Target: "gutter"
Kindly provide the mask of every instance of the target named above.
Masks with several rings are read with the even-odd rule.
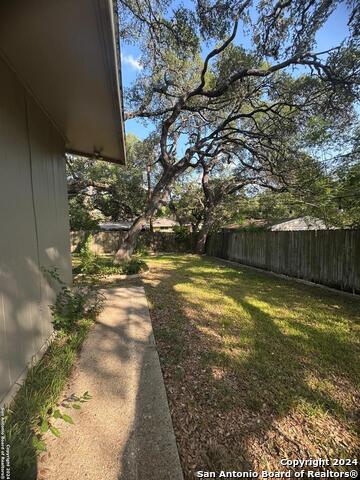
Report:
[[[120,146],[124,165],[126,161],[125,134],[124,123],[123,94],[121,72],[121,61],[119,35],[119,24],[118,9],[116,0],[94,0],[96,4],[96,8],[98,13],[98,24],[101,38],[103,39],[103,44],[104,62],[105,66],[108,71],[109,86],[112,92],[114,109],[114,122],[118,126],[120,137]],[[102,152],[93,152],[100,157]],[[107,159],[116,163],[120,163],[119,161]]]

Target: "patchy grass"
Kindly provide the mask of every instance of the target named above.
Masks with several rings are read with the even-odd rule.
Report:
[[[29,370],[26,380],[20,389],[10,407],[6,410],[5,423],[5,431],[6,443],[10,443],[11,469],[11,479],[32,479],[36,477],[37,465],[37,457],[44,449],[41,432],[43,425],[51,415],[56,405],[69,377],[78,352],[93,322],[88,319],[79,321],[76,327],[71,333],[58,336],[51,344],[43,357],[36,366]]]
[[[360,360],[359,331],[360,301],[332,292],[263,274],[246,268],[232,268],[214,259],[176,255],[147,258],[151,270],[143,280],[150,304],[153,324],[185,476],[189,480],[196,470],[280,469],[280,458],[355,458],[358,451]]]

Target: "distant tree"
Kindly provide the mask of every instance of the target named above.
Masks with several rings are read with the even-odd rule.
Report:
[[[133,250],[136,238],[145,223],[158,210],[177,178],[189,169],[198,167],[220,156],[224,162],[231,162],[257,175],[272,176],[275,183],[281,182],[289,170],[289,165],[311,149],[329,148],[336,141],[338,146],[344,134],[355,121],[353,105],[359,98],[360,55],[359,50],[359,14],[355,0],[348,2],[350,36],[341,45],[324,51],[316,50],[316,34],[340,2],[336,0],[297,0],[282,2],[275,0],[263,0],[257,3],[258,16],[251,14],[252,0],[199,0],[189,7],[161,0],[120,0],[120,26],[123,37],[138,43],[143,54],[141,61],[144,67],[133,86],[126,94],[127,119],[140,118],[152,123],[158,139],[156,163],[162,170],[143,211],[134,222],[116,256],[118,260],[129,257]],[[246,31],[252,31],[251,50],[246,50],[240,43]]]
[[[221,157],[214,157],[210,160],[206,161],[201,160],[200,163],[202,171],[202,177],[201,181],[204,197],[204,212],[202,225],[197,237],[196,248],[196,252],[200,254],[204,252],[206,241],[209,233],[213,228],[219,213],[219,207],[224,205],[225,201],[229,196],[233,197],[253,181],[252,177],[247,176],[246,168],[243,167],[232,172],[226,169],[226,163],[221,161]],[[216,172],[215,178],[211,179],[211,174]]]
[[[231,219],[237,222],[246,219],[263,219],[271,222],[305,215],[320,218],[329,226],[334,226],[342,228],[359,228],[360,224],[360,163],[357,161],[342,165],[330,173],[325,173],[320,177],[308,175],[308,184],[301,189],[291,188],[286,191],[280,192],[265,190],[259,191],[255,194],[243,197],[238,205],[238,217],[235,210]],[[228,211],[230,217],[232,212]]]
[[[203,219],[204,211],[204,198],[201,186],[198,181],[188,179],[185,181],[177,181],[173,188],[172,187],[167,205],[169,213],[174,216],[181,226],[190,226],[192,231],[193,232],[197,232]]]
[[[360,228],[360,163],[358,162],[351,165],[341,166],[336,173],[335,187],[329,200],[330,200],[333,213],[332,220],[334,225],[349,228]]]
[[[93,209],[89,205],[86,200],[86,196],[81,194],[73,196],[69,198],[69,209],[70,231],[92,231],[98,229],[99,225],[99,220],[102,220],[98,215],[94,214]]]
[[[125,220],[132,220],[143,211],[146,201],[146,187],[143,176],[147,162],[147,152],[145,146],[136,136],[129,134],[126,139],[127,151],[127,162],[126,166],[117,165],[102,161],[71,156],[67,158],[67,166],[68,188],[70,211],[70,223],[72,229],[90,230],[96,228],[99,219],[107,219],[112,221]]]
[[[305,201],[308,196],[313,202],[316,195],[318,209],[324,203],[319,200],[326,190],[326,183],[329,179],[322,164],[309,156],[300,152],[297,158],[288,157],[283,159],[281,165],[274,165],[271,170],[262,165],[250,168],[244,165],[228,165],[219,158],[215,157],[205,162],[200,162],[202,170],[202,184],[204,196],[204,213],[202,226],[198,236],[196,249],[198,253],[203,253],[208,234],[219,221],[219,215],[225,220],[224,213],[226,208],[233,212],[234,218],[239,215],[233,210],[237,199],[249,197],[249,193],[257,190],[263,191],[263,195],[259,195],[258,208],[267,219],[275,213],[274,209],[276,205],[279,215],[280,205],[279,200],[292,200],[292,204],[296,203],[296,208],[292,208],[298,212],[313,209],[313,205]],[[282,205],[284,215],[286,211],[290,214],[289,205]]]
[[[329,226],[334,226],[350,228],[358,227],[360,223],[360,164],[354,151],[348,162],[328,173],[323,165],[310,157],[304,156],[302,160],[290,165],[286,171],[284,164],[282,182],[274,183],[274,178],[268,179],[254,176],[246,178],[242,175],[249,172],[236,170],[227,166],[219,159],[208,162],[202,166],[201,180],[195,179],[193,174],[184,182],[177,183],[171,193],[169,208],[175,215],[180,224],[186,223],[193,225],[193,231],[198,233],[197,252],[202,253],[209,231],[215,231],[229,223],[241,224],[247,220],[261,219],[269,223],[305,215],[320,218]],[[251,223],[248,228],[259,228]],[[266,183],[270,179],[270,188]]]

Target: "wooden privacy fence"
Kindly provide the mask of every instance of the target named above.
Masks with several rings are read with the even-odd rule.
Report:
[[[194,244],[194,239],[192,235],[179,236],[175,233],[169,232],[151,232],[147,230],[140,233],[136,243],[137,250],[148,250],[154,252],[162,252],[171,253],[176,252],[183,253],[192,252]],[[98,232],[92,232],[92,241],[90,247],[93,252],[97,254],[115,254],[119,248],[126,232],[122,231],[102,231]],[[71,252],[78,252],[81,243],[89,232],[79,231],[71,232]]]
[[[211,235],[207,243],[206,254],[278,273],[311,281],[354,293],[360,293],[360,230],[319,230],[317,231],[292,231],[270,232],[266,231],[254,232],[233,232],[225,231]]]

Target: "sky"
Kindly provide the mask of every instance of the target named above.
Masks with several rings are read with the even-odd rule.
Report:
[[[347,20],[348,16],[345,4],[340,4],[317,34],[317,51],[327,50],[339,44],[348,34]],[[122,79],[124,89],[130,87],[142,69],[140,61],[141,52],[138,47],[123,43],[121,47]],[[151,127],[146,127],[141,123],[135,119],[125,122],[125,132],[134,134],[142,140],[149,134]],[[236,43],[240,43],[246,48],[251,47],[251,38],[243,36],[243,38],[237,38]],[[244,34],[240,32],[237,37]],[[206,49],[203,53],[206,54]]]

